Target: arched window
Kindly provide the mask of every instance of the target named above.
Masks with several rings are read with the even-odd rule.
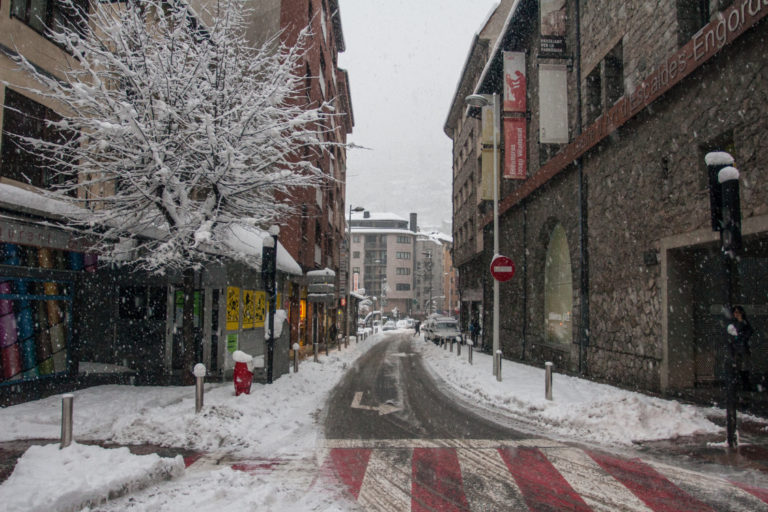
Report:
[[[559,223],[552,231],[547,249],[545,268],[545,323],[546,341],[556,343],[570,343],[572,339],[572,321],[573,289],[570,257],[566,232]]]

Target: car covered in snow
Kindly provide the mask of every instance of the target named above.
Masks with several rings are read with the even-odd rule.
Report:
[[[425,333],[425,337],[430,340],[439,345],[452,342],[463,343],[463,338],[456,319],[449,317],[439,317],[430,320],[429,322],[428,333]]]
[[[391,320],[388,320],[384,325],[382,328],[383,331],[387,331],[394,330],[397,328],[395,322]]]

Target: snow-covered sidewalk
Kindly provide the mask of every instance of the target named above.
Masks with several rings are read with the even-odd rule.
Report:
[[[282,376],[271,385],[254,384],[250,395],[235,396],[232,382],[206,385],[203,411],[195,415],[194,387],[156,387],[100,386],[74,392],[74,444],[60,451],[56,444],[31,447],[19,460],[13,474],[0,487],[0,501],[5,511],[74,511],[117,495],[175,477],[175,481],[165,484],[175,488],[172,504],[159,501],[167,498],[147,492],[132,496],[162,510],[241,510],[257,504],[267,504],[263,510],[297,511],[320,510],[350,510],[341,493],[309,492],[277,477],[234,470],[228,465],[213,468],[204,481],[190,467],[185,472],[183,460],[130,454],[126,448],[112,449],[81,445],[76,441],[95,441],[120,444],[150,444],[190,449],[233,460],[296,459],[309,456],[308,465],[319,467],[322,461],[311,460],[322,442],[322,426],[317,421],[329,393],[355,360],[381,339],[380,334],[340,351],[333,351],[318,364],[309,359],[302,362],[298,372]],[[58,439],[60,434],[61,396],[57,396],[0,409],[0,441],[32,439]],[[219,486],[214,492],[208,493],[206,480]]]
[[[553,376],[553,401],[545,400],[545,369],[503,360],[501,383],[492,374],[492,356],[474,350],[472,366],[467,361],[467,346],[462,347],[461,357],[454,353],[420,339],[413,344],[421,353],[425,365],[433,375],[443,381],[451,390],[471,403],[497,415],[512,418],[516,424],[526,426],[537,433],[574,441],[626,446],[636,442],[676,438],[682,436],[724,433],[723,429],[710,421],[707,417],[713,413],[723,417],[725,412],[650,396],[557,373],[556,367]]]

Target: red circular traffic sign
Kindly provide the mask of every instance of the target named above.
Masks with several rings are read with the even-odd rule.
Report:
[[[494,279],[498,281],[503,282],[510,280],[514,276],[515,270],[514,262],[509,258],[505,256],[497,255],[491,263],[490,268],[491,273]]]

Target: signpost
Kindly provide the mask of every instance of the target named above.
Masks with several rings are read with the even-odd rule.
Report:
[[[496,255],[492,261],[490,267],[491,274],[496,281],[505,282],[511,279],[515,273],[515,266],[513,261],[508,257],[500,255]]]

